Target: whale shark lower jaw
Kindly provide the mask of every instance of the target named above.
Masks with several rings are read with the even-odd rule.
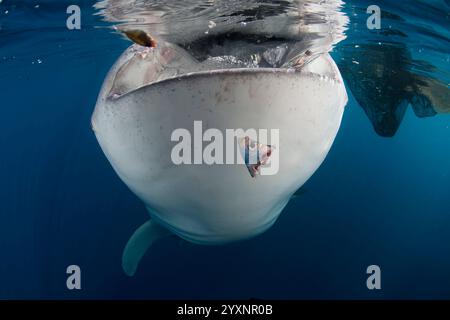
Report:
[[[310,77],[325,82],[336,85],[343,85],[343,80],[335,74],[322,74],[311,71],[307,65],[302,68],[296,69],[292,68],[288,69],[286,68],[244,68],[222,69],[203,71],[190,72],[167,78],[149,83],[143,83],[130,90],[123,94],[119,94],[114,91],[114,86],[111,90],[104,98],[110,100],[117,100],[128,94],[130,94],[145,87],[162,84],[173,81],[180,81],[186,79],[218,74],[223,74],[266,73],[284,74],[282,73],[294,74],[300,77]]]

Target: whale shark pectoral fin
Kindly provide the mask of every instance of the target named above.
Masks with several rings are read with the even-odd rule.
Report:
[[[127,243],[124,249],[122,256],[122,267],[125,273],[129,276],[133,276],[137,269],[139,263],[143,256],[153,243],[162,238],[170,235],[170,232],[151,220],[149,220],[142,225],[136,230]]]

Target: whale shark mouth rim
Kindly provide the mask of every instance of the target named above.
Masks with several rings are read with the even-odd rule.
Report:
[[[334,82],[337,84],[342,83],[342,80],[335,76],[331,77],[308,71],[302,71],[303,67],[298,69],[278,68],[243,68],[221,69],[210,70],[206,71],[190,72],[150,83],[136,88],[117,97],[108,94],[106,98],[107,101],[117,101],[129,95],[131,95],[145,88],[150,87],[166,85],[172,82],[178,82],[184,80],[189,80],[195,78],[207,77],[217,75],[233,75],[256,74],[281,74],[290,76],[310,78],[312,77],[322,81]]]

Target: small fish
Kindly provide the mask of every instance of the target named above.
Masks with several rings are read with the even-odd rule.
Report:
[[[122,31],[127,37],[135,43],[139,45],[152,48],[156,48],[157,44],[155,40],[150,35],[143,31],[141,30],[135,29],[133,30],[126,30]]]
[[[312,52],[310,50],[306,50],[306,52],[295,60],[294,64],[293,65],[294,68],[299,68],[303,66],[309,59],[312,55]]]
[[[241,153],[251,177],[255,178],[260,172],[260,167],[266,164],[272,153],[273,147],[270,145],[265,145],[257,142],[251,139],[247,136],[239,139],[238,141]]]

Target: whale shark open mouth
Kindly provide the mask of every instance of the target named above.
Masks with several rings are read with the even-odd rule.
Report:
[[[137,43],[128,48],[121,58],[113,83],[107,98],[116,99],[139,88],[173,78],[178,78],[196,73],[239,70],[247,69],[255,71],[282,70],[289,72],[300,72],[303,68],[320,55],[312,53],[305,42],[290,42],[279,39],[266,39],[255,36],[243,40],[236,35],[229,35],[198,40],[188,45],[182,46],[162,41],[148,45],[143,45],[141,37]],[[323,80],[335,81],[335,74],[318,73]]]
[[[96,3],[96,7],[105,20],[115,23],[114,28],[135,43],[122,56],[115,71],[116,77],[107,97],[115,99],[142,87],[169,79],[196,73],[240,69],[276,69],[298,71],[319,56],[332,50],[333,46],[345,38],[344,32],[349,19],[339,10],[343,5],[342,0],[327,0],[323,1],[313,0],[291,0],[275,3],[258,0],[246,1],[234,1],[232,5],[227,1],[189,1],[180,8],[178,1],[165,1],[163,6],[144,1],[137,6],[133,2],[118,0],[107,0]],[[326,80],[327,75],[319,73]]]

